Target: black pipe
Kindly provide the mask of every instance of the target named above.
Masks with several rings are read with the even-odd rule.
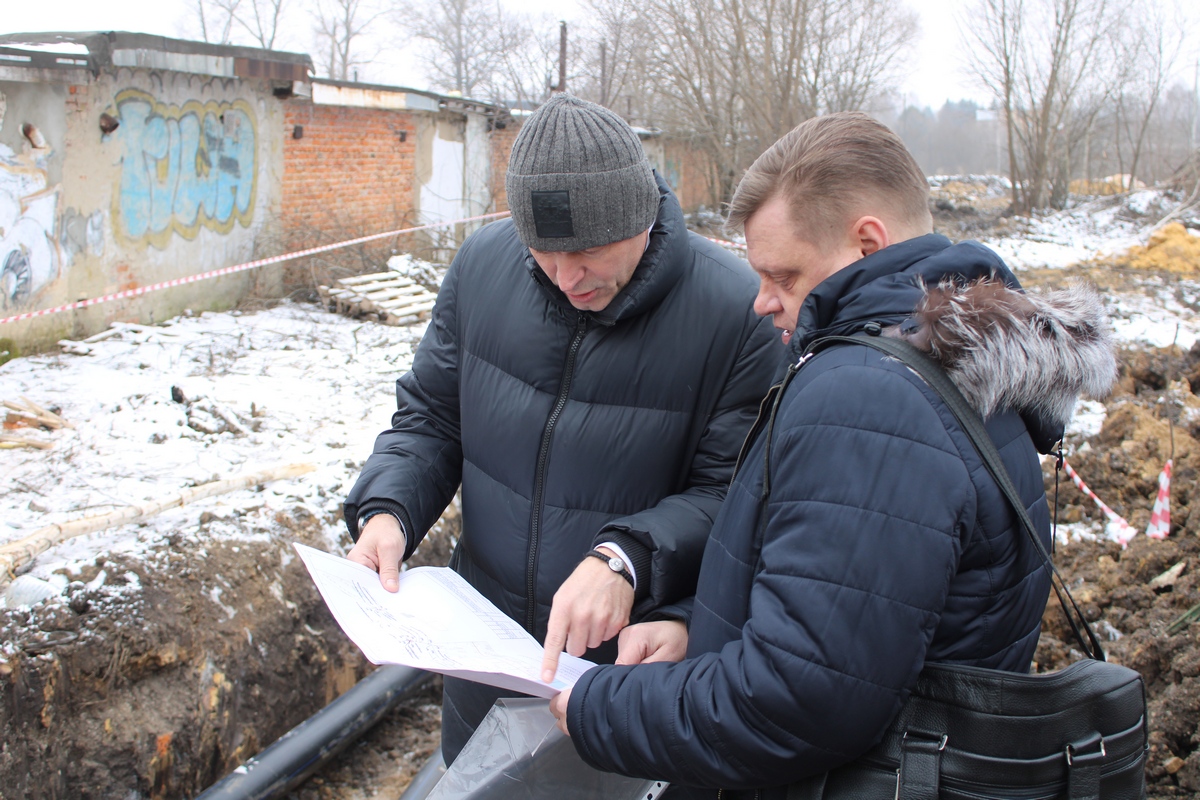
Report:
[[[379,667],[349,690],[198,796],[195,800],[275,800],[303,782],[346,747],[364,734],[395,706],[433,677],[430,673],[408,667],[390,665]]]
[[[441,748],[438,747],[426,763],[411,780],[408,786],[398,800],[425,800],[439,780],[445,775],[447,768],[444,763]]]

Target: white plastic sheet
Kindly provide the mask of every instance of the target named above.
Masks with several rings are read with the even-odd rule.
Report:
[[[610,800],[654,800],[668,787],[665,782],[626,777],[593,769],[582,761],[569,738],[559,731],[545,699],[503,698],[498,700],[447,772],[428,796],[428,800],[584,800],[592,797]]]

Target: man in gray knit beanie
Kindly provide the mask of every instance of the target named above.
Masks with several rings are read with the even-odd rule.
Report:
[[[518,235],[547,275],[578,310],[601,311],[628,282],[643,252],[659,207],[659,192],[650,164],[637,136],[627,123],[608,109],[567,94],[555,94],[526,122],[513,145],[506,181],[507,196]]]
[[[462,528],[450,566],[546,646],[543,680],[567,679],[582,667],[566,653],[612,664],[622,628],[653,613],[665,619],[687,615],[673,605],[693,594],[701,554],[744,438],[782,352],[770,324],[752,313],[756,282],[748,267],[725,251],[687,231],[679,202],[651,168],[637,135],[620,117],[600,106],[559,93],[526,120],[513,146],[505,185],[513,219],[487,225],[464,241],[442,284],[432,318],[409,372],[397,381],[398,408],[345,503],[345,519],[356,544],[348,557],[378,571],[383,587],[396,592],[400,567],[461,486]],[[444,680],[442,753],[451,763],[497,698],[512,693],[447,676]],[[683,656],[657,650],[646,638],[621,647],[623,663]]]

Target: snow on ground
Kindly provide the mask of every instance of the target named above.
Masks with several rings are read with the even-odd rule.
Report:
[[[168,534],[246,536],[247,529],[269,530],[276,513],[301,505],[325,523],[332,547],[342,528],[330,521],[395,407],[394,380],[408,368],[425,324],[400,328],[351,320],[308,305],[287,304],[255,313],[212,313],[172,320],[159,327],[127,326],[120,334],[91,345],[88,356],[63,353],[19,358],[0,366],[0,401],[27,397],[39,405],[56,407],[76,428],[40,434],[23,428],[19,434],[53,441],[53,450],[0,450],[0,543],[18,540],[43,526],[100,514],[131,504],[164,499],[186,487],[293,463],[312,463],[317,470],[298,478],[267,483],[262,491],[237,491],[164,512],[144,522],[74,539],[38,559],[32,575],[45,577],[65,563],[89,560],[102,552],[145,550],[159,545]],[[229,427],[203,409],[230,411],[244,433],[206,433],[189,426],[189,409],[202,427]]]
[[[982,240],[996,250],[1013,269],[1062,268],[1084,261],[1124,252],[1136,244],[1144,244],[1148,232],[1166,213],[1172,202],[1159,190],[1148,189],[1125,196],[1091,200],[1064,211],[1017,220],[1015,235]]]
[[[1124,342],[1138,342],[1157,347],[1167,347],[1174,343],[1187,351],[1200,337],[1200,319],[1195,311],[1200,305],[1200,284],[1193,281],[1179,280],[1170,287],[1160,276],[1149,276],[1139,282],[1141,291],[1105,298],[1117,338]]]

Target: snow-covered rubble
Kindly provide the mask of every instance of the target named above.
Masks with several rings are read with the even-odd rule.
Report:
[[[379,432],[387,426],[395,406],[394,380],[407,369],[425,324],[399,328],[350,320],[307,305],[287,304],[255,313],[209,313],[172,320],[160,327],[118,326],[119,333],[87,346],[85,355],[65,353],[20,358],[0,366],[0,399],[27,397],[44,407],[53,407],[76,427],[47,433],[22,433],[54,442],[51,450],[8,450],[0,452],[0,473],[5,490],[0,500],[0,543],[17,540],[42,527],[166,497],[182,488],[292,463],[312,463],[316,470],[297,479],[267,483],[261,491],[238,491],[158,514],[142,523],[80,537],[39,558],[31,574],[46,579],[66,562],[89,560],[101,552],[148,550],[160,545],[167,534],[245,536],[256,528],[269,529],[277,512],[302,505],[325,524],[332,547],[342,529],[334,517]]]
[[[984,243],[996,250],[1013,269],[1064,268],[1078,263],[1124,252],[1136,244],[1144,244],[1146,235],[1176,204],[1163,190],[1148,189],[1126,195],[1088,200],[1063,211],[1038,215],[1016,221],[1014,230],[1000,238],[984,239]]]
[[[1138,342],[1156,347],[1167,347],[1174,343],[1186,350],[1191,348],[1200,336],[1200,319],[1195,311],[1200,305],[1200,282],[1179,280],[1169,286],[1161,277],[1149,276],[1139,281],[1139,291],[1107,298],[1110,316],[1118,339],[1127,342]]]

